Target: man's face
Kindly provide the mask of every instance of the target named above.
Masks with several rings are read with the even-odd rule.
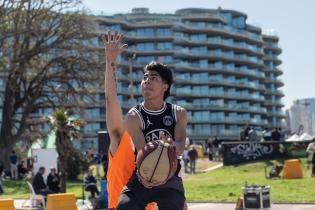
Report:
[[[41,169],[40,172],[42,175],[45,174],[45,169]]]
[[[145,71],[144,74],[141,84],[141,88],[143,96],[148,99],[153,98],[157,98],[162,97],[162,99],[166,90],[167,92],[168,86],[163,80],[159,74],[155,71],[151,70],[147,71]]]

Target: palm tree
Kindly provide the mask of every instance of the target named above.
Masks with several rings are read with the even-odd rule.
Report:
[[[66,192],[67,168],[67,161],[71,156],[75,150],[71,141],[71,139],[79,137],[80,131],[80,127],[84,125],[84,121],[81,119],[75,119],[73,111],[67,111],[63,108],[57,108],[51,116],[45,118],[47,122],[51,125],[56,137],[56,148],[58,155],[58,159],[60,174],[60,178],[61,192]]]

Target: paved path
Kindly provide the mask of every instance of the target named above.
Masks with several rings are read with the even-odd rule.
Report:
[[[210,171],[223,167],[223,163],[218,163],[220,164],[215,165],[204,170],[202,171],[205,172]]]
[[[191,210],[234,210],[236,205],[237,204],[231,203],[189,203],[188,205],[188,209]],[[315,204],[272,204],[271,208],[268,210],[315,210]]]
[[[188,203],[188,210],[234,210],[236,205],[235,203]],[[272,204],[271,208],[268,210],[315,210],[315,204]],[[15,200],[15,205],[17,210],[21,210],[24,208],[21,208],[22,202],[23,204],[25,200],[24,200],[19,199]],[[83,208],[83,206],[82,206],[77,209],[79,210],[87,210],[87,208]]]

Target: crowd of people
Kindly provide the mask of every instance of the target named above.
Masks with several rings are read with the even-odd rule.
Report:
[[[185,146],[185,148],[182,154],[182,158],[184,165],[184,172],[187,173],[195,174],[196,172],[196,162],[198,158],[198,153],[194,145],[189,148],[188,146]]]
[[[239,139],[241,141],[262,141],[260,142],[269,141],[284,141],[285,138],[284,133],[281,128],[273,128],[272,130],[268,130],[266,127],[261,133],[261,136],[257,134],[257,131],[252,127],[248,125],[241,129]]]
[[[100,178],[100,171],[102,165],[104,176],[103,178],[105,179],[107,178],[108,160],[108,155],[107,153],[102,155],[96,152],[91,148],[90,148],[83,153],[83,154],[86,160],[89,164],[92,164],[96,166],[96,174],[97,178]]]
[[[35,175],[32,180],[32,185],[36,194],[40,194],[45,196],[48,194],[60,193],[60,179],[58,174],[56,168],[50,168],[50,172],[48,176],[45,183],[45,177],[44,179],[45,170],[46,170],[44,166],[40,167],[38,171]]]

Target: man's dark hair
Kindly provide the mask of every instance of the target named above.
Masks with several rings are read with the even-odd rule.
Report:
[[[165,65],[161,63],[154,61],[151,62],[145,66],[144,71],[156,71],[161,77],[164,82],[168,84],[168,88],[166,92],[164,94],[164,101],[170,94],[170,89],[173,82],[173,75],[171,70]]]

